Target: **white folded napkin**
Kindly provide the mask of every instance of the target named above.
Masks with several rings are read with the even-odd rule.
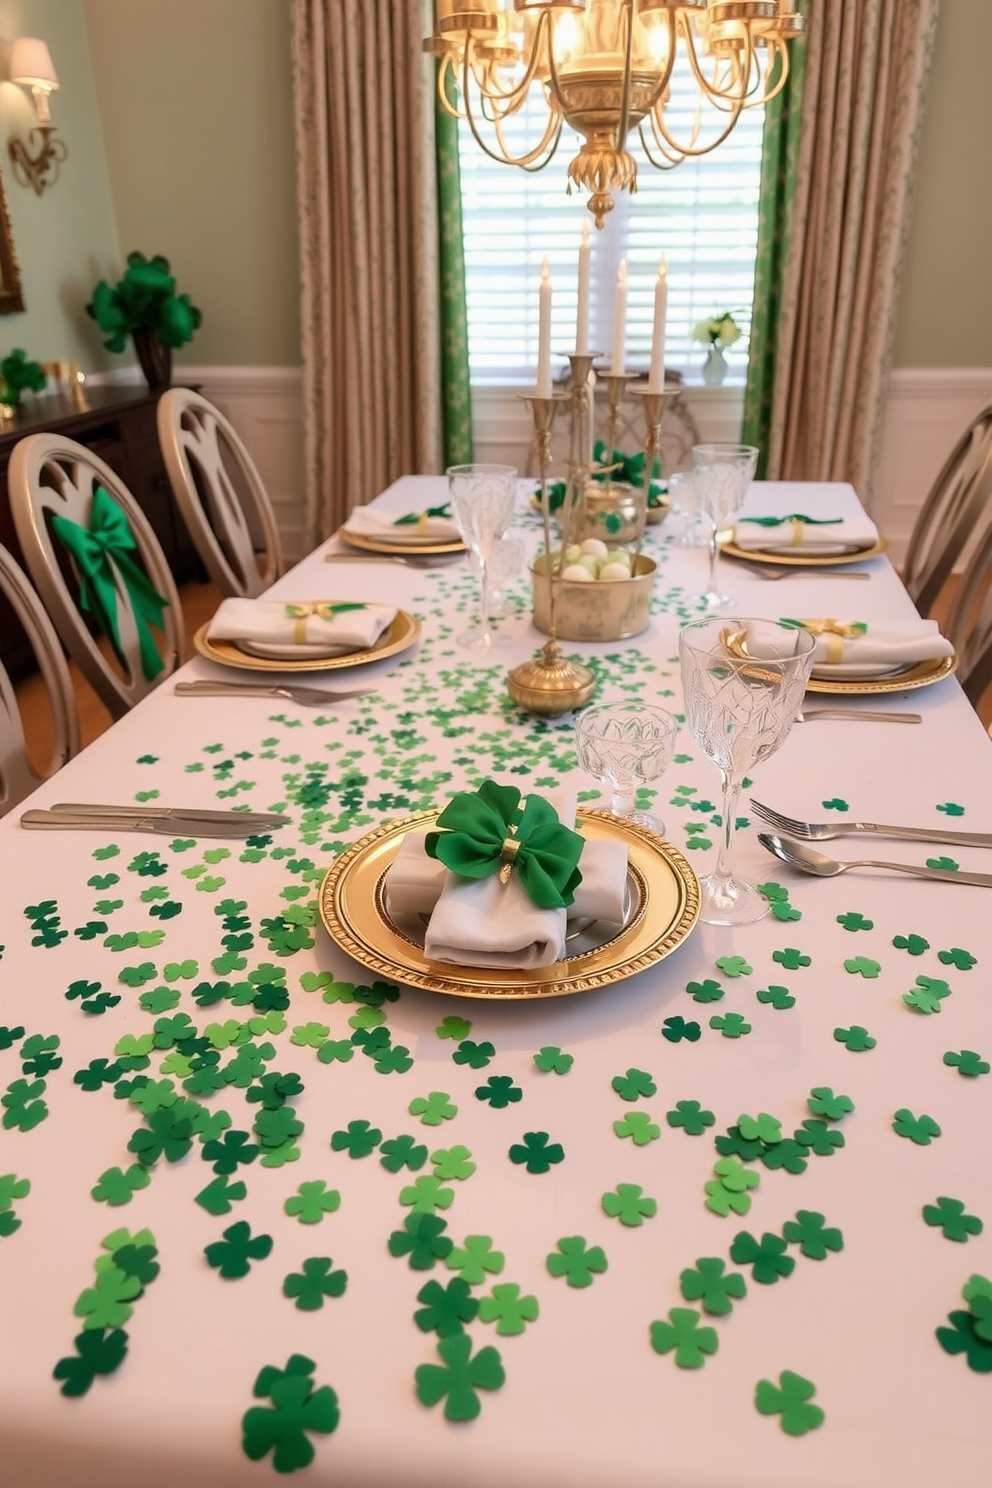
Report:
[[[580,863],[582,880],[575,892],[574,902],[566,912],[568,918],[589,918],[620,923],[623,919],[626,889],[627,849],[622,840],[586,841]],[[406,834],[386,876],[385,890],[387,911],[390,915],[429,914],[434,910],[445,884],[446,869],[443,863],[428,856],[424,846],[428,828],[423,828]]]
[[[829,525],[791,520],[782,521],[780,525],[768,526],[738,517],[734,527],[734,543],[742,549],[786,553],[800,549],[825,555],[852,547],[869,548],[878,542],[878,529],[866,514],[832,521],[833,512],[818,509],[804,514],[792,505],[785,511],[768,510],[767,516],[809,515],[819,522],[829,521]],[[750,512],[750,516],[766,515],[764,512]]]
[[[843,622],[831,620],[808,622],[807,628],[817,625],[831,627],[816,636],[813,660],[813,674],[839,678],[878,675],[911,667],[921,662],[953,656],[953,645],[941,634],[936,621],[918,619],[904,622],[870,623],[863,634],[838,636],[836,628],[851,628]]]
[[[582,879],[570,908],[540,908],[532,903],[515,872],[504,885],[496,874],[478,881],[461,877],[427,856],[423,845],[427,830],[407,834],[386,877],[386,901],[388,913],[431,913],[423,947],[429,959],[462,965],[523,970],[552,964],[564,955],[567,915],[623,921],[627,873],[627,849],[622,842],[586,842],[580,862]],[[546,795],[564,824],[575,825],[575,792],[562,790]]]
[[[342,531],[346,538],[349,531],[359,535],[393,543],[413,545],[434,542],[460,540],[460,532],[452,517],[422,515],[420,521],[415,523],[396,525],[396,518],[387,514],[374,513],[359,505],[349,513]]]
[[[370,602],[358,608],[347,608],[351,601],[296,601],[278,602],[229,597],[222,602],[209,624],[209,640],[232,642],[255,653],[281,658],[332,657],[372,647],[392,622],[396,613],[396,608]]]

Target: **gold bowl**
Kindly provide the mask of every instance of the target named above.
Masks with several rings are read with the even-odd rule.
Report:
[[[643,632],[649,625],[651,596],[656,566],[655,561],[641,553],[636,560],[635,572],[630,579],[612,581],[592,580],[588,582],[561,580],[558,585],[555,620],[558,638],[568,640],[605,641],[633,637]],[[532,566],[534,624],[546,635],[550,631],[550,590],[546,553],[536,557]]]
[[[577,505],[569,535],[569,543],[580,543],[589,538],[594,538],[604,541],[608,547],[618,547],[637,543],[644,531],[646,518],[643,490],[624,484],[589,481],[586,485],[582,502]]]

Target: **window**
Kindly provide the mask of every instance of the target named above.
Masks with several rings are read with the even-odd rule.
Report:
[[[585,218],[591,227],[590,346],[608,358],[612,347],[614,291],[620,259],[626,258],[628,274],[627,367],[646,369],[650,354],[654,288],[661,251],[667,256],[669,284],[665,364],[675,370],[699,369],[704,351],[690,339],[696,322],[729,309],[746,335],[750,323],[757,236],[763,109],[746,109],[728,139],[712,153],[661,172],[646,160],[635,129],[627,142],[638,163],[637,195],[618,193],[604,228],[597,232],[582,193],[567,194],[566,164],[579,147],[578,137],[565,128],[555,157],[542,171],[531,173],[493,160],[476,144],[466,123],[460,126],[460,154],[472,381],[477,384],[533,381],[536,369],[538,333],[538,289],[542,259],[549,259],[553,286],[552,349],[563,353],[575,345],[578,247]],[[505,133],[517,152],[541,136],[545,106],[533,97]],[[744,337],[730,356],[732,373],[745,371]],[[555,371],[566,364],[553,356]]]

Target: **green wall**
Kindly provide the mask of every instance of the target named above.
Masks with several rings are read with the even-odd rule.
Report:
[[[119,361],[103,351],[97,329],[83,310],[97,279],[118,269],[120,253],[92,79],[82,9],[75,0],[0,0],[0,76],[7,76],[10,43],[21,34],[46,39],[61,85],[51,100],[52,121],[70,150],[58,181],[40,197],[14,181],[5,145],[12,132],[22,133],[35,122],[28,94],[9,82],[0,82],[0,137],[3,177],[26,311],[0,317],[0,355],[18,345],[38,360],[69,359],[91,372]]]
[[[203,327],[176,360],[201,365],[299,365],[298,249],[297,245],[288,0],[82,0],[120,248],[165,253],[180,285],[203,311]]]
[[[922,131],[908,250],[903,274],[894,361],[896,367],[992,367],[992,192],[990,188],[992,137],[992,88],[989,84],[989,59],[992,54],[992,0],[942,0]]]

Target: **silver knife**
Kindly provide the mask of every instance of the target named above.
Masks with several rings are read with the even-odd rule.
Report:
[[[208,821],[179,816],[166,818],[143,815],[137,812],[132,815],[110,815],[61,813],[55,810],[32,809],[20,814],[20,826],[31,829],[63,829],[147,832],[171,836],[182,835],[215,838],[244,838],[258,831],[257,825],[236,817],[222,822]]]
[[[259,830],[273,829],[288,823],[291,819],[288,815],[280,813],[246,812],[200,808],[174,808],[150,806],[139,803],[127,806],[86,803],[56,803],[51,810],[64,814],[139,817],[153,819],[224,823],[239,822]]]
[[[805,709],[797,716],[799,722],[809,722],[817,719],[883,722],[910,724],[918,724],[922,722],[922,714],[902,711],[889,711],[885,712],[856,709],[819,708],[817,709]]]
[[[174,689],[175,694],[181,696],[232,696],[282,698],[309,706],[328,706],[335,701],[360,696],[373,689],[361,688],[345,690],[333,690],[289,684],[241,683],[201,680],[189,682],[176,682]]]

